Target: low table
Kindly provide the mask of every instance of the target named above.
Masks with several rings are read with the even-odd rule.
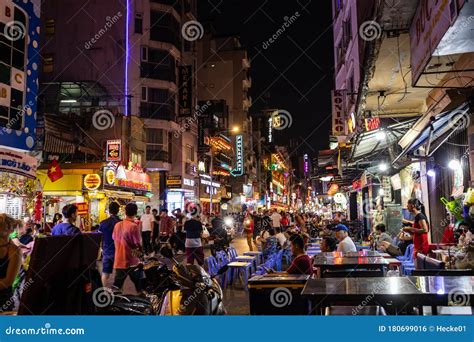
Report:
[[[469,306],[474,307],[474,277],[465,276],[447,277],[435,276],[431,277],[406,277],[364,278],[346,278],[342,279],[334,278],[309,279],[301,293],[310,299],[313,314],[322,314],[324,308],[340,303],[349,304],[357,310],[358,306],[369,305],[378,305],[383,306],[393,314],[397,314],[406,308],[432,306],[432,314],[437,314],[437,306],[447,306],[453,303],[460,306]],[[418,310],[422,315],[422,309]]]
[[[252,265],[252,272],[255,272],[257,268],[257,257],[255,256],[244,255],[242,256],[237,256],[235,260],[236,261],[240,262],[244,262],[251,263]]]
[[[376,270],[380,270],[383,272],[385,267],[389,266],[387,259],[380,257],[366,257],[362,256],[358,257],[330,257],[322,255],[314,256],[314,261],[313,266],[319,268],[322,274],[327,270],[357,269]]]
[[[252,256],[256,257],[257,261],[257,266],[263,263],[263,253],[259,251],[249,251],[242,254],[245,256]]]

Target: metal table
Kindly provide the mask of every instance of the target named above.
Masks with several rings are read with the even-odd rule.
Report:
[[[435,276],[433,277],[400,277],[368,278],[331,278],[309,279],[302,292],[303,296],[310,299],[313,314],[322,314],[324,307],[341,304],[354,306],[354,310],[367,305],[381,305],[391,314],[397,314],[406,310],[411,310],[415,307],[432,306],[433,314],[437,314],[437,306],[447,306],[451,305],[474,306],[474,277],[465,276],[461,277],[445,277]]]

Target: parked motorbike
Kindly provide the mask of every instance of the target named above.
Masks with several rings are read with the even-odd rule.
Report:
[[[109,305],[101,309],[100,313],[107,315],[222,315],[226,313],[222,300],[223,296],[222,290],[217,280],[210,276],[202,267],[195,265],[182,265],[175,260],[172,251],[169,247],[163,247],[160,253],[174,263],[173,270],[168,269],[167,265],[154,258],[149,259],[141,264],[134,267],[133,271],[143,273],[144,289],[141,295],[124,295],[118,292],[103,293],[113,299]],[[225,273],[227,268],[223,267],[216,276]]]

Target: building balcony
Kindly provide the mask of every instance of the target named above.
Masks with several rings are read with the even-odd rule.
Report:
[[[153,3],[170,6],[171,7],[180,15],[182,10],[181,1],[171,0],[152,0],[149,2]]]
[[[243,109],[244,111],[248,111],[252,105],[252,98],[248,96],[245,96],[244,100],[243,101]]]
[[[243,69],[250,69],[251,65],[250,60],[246,57],[245,56],[242,60],[242,65]]]
[[[146,78],[160,80],[168,81],[176,84],[176,75],[175,68],[165,68],[157,66],[157,64],[153,63],[146,62],[142,62],[140,68],[140,78]]]
[[[251,78],[247,78],[242,81],[243,85],[243,89],[246,90],[250,89],[252,86],[252,80]]]
[[[145,168],[150,171],[170,171],[172,166],[171,163],[171,157],[168,151],[153,148],[149,146],[146,150],[146,159]]]

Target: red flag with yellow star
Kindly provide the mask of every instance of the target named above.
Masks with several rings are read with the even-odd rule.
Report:
[[[48,170],[47,174],[52,183],[58,180],[63,177],[63,174],[58,162],[56,161],[58,160],[53,160]]]

